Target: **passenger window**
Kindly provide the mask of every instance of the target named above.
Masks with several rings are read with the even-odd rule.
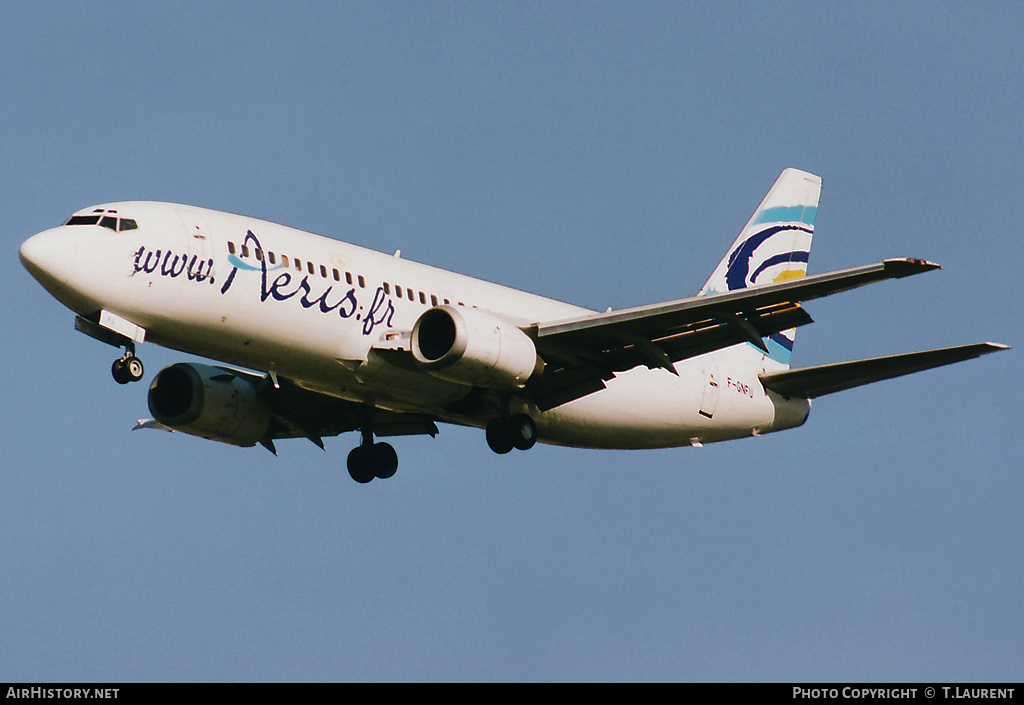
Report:
[[[363,276],[364,275],[358,275],[358,283],[360,288],[365,288],[365,280]]]
[[[383,288],[386,295],[390,295],[390,288],[389,283],[385,282],[383,284]]]
[[[289,267],[289,259],[287,255],[283,254],[282,255],[281,257],[282,261],[282,265],[285,269]]]
[[[424,293],[423,292],[419,292],[419,299],[421,304],[425,304],[426,302],[426,298]]]
[[[294,261],[295,269],[300,272],[302,271],[302,263],[300,259],[296,258]]]
[[[396,285],[395,289],[397,298],[401,298],[403,296],[402,289],[401,285]]]
[[[241,257],[246,258],[250,255],[249,254],[248,245],[244,244],[241,247]]]
[[[272,264],[276,264],[275,252],[270,251],[268,254],[269,262]]]
[[[414,292],[412,289],[407,289],[407,296],[410,301],[415,301],[415,297]]]
[[[346,272],[345,275],[346,283],[350,285],[353,283],[352,276],[350,272]]]
[[[137,222],[133,219],[125,218],[120,219],[119,230],[122,231],[126,231],[133,230],[138,228]]]
[[[436,295],[431,294],[430,298],[432,306],[437,306],[438,304],[438,300],[436,296]]]
[[[258,261],[263,261],[263,251],[257,248],[253,250]]]
[[[340,273],[338,269],[334,268],[332,271],[333,277],[335,281],[340,281]]]
[[[228,248],[229,254],[233,255],[236,254],[236,248],[234,243],[230,241],[228,243]]]
[[[321,277],[326,279],[327,277],[327,270],[325,265],[320,265],[320,271]]]

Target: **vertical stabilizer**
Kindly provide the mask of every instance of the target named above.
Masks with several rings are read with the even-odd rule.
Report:
[[[788,167],[781,174],[701,290],[698,295],[711,295],[739,289],[749,288],[804,277],[806,270],[821,186],[821,177]],[[795,330],[786,330],[764,339],[771,359],[788,366],[791,357]]]

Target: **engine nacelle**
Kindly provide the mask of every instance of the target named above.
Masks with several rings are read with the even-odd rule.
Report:
[[[148,395],[149,409],[157,421],[174,430],[208,439],[245,447],[252,446],[264,437],[271,423],[271,404],[250,381],[225,369],[201,364],[178,363],[161,370],[153,380]]]
[[[423,369],[434,376],[460,383],[496,388],[519,388],[543,366],[532,339],[512,323],[477,309],[445,305],[429,309],[420,316],[413,328],[411,344],[413,356]]]

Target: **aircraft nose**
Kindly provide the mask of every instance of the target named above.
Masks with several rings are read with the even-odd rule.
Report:
[[[65,288],[70,282],[73,275],[76,256],[74,249],[75,241],[64,228],[54,228],[32,236],[22,244],[19,250],[19,257],[23,265],[33,277],[49,291],[53,292]]]

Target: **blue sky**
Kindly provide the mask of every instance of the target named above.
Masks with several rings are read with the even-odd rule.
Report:
[[[0,410],[4,452],[0,488],[0,681],[723,680],[1020,681],[1024,625],[1020,370],[1024,73],[1024,10],[1012,3],[492,3],[192,2],[154,3],[13,1],[0,4],[0,200],[5,212],[0,349],[7,373]],[[945,270],[816,301],[793,354],[797,366],[986,340],[1019,346],[1011,352],[819,399],[805,427],[760,439],[668,451],[602,452],[547,447],[496,457],[477,430],[444,427],[439,437],[397,439],[401,465],[394,479],[358,487],[343,468],[356,434],[328,440],[326,454],[306,441],[280,442],[278,457],[183,436],[129,430],[147,412],[144,385],[117,386],[108,371],[116,351],[72,330],[73,316],[35,284],[15,257],[19,242],[87,205],[125,199],[169,200],[258,216],[594,308],[636,305],[694,294],[778,174],[789,165],[822,175],[824,182],[809,273],[910,255],[940,262]],[[147,376],[188,356],[144,345]]]

